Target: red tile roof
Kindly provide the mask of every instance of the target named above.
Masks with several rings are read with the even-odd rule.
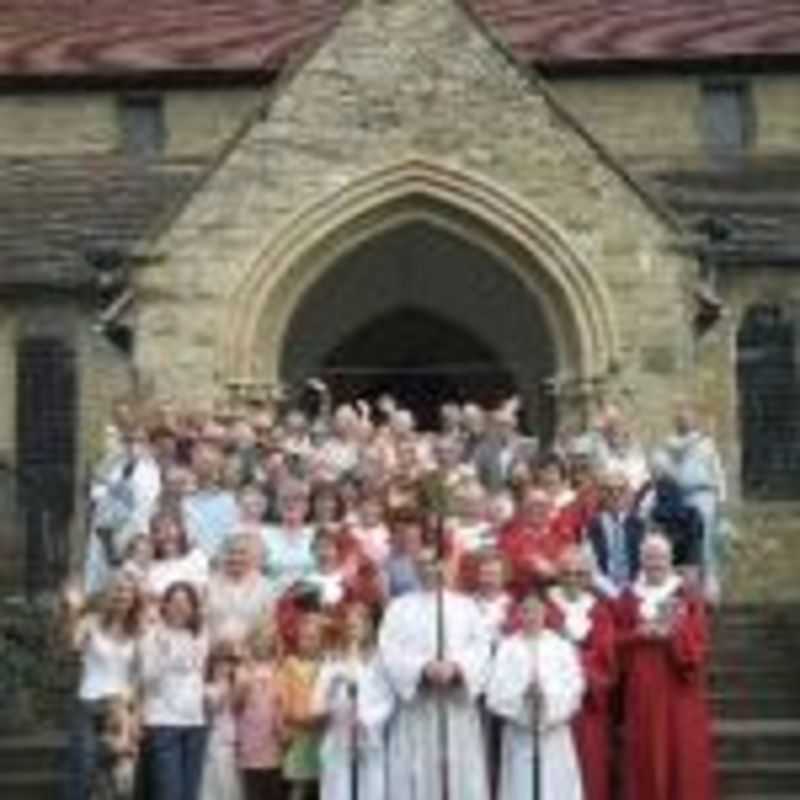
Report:
[[[101,76],[105,74],[209,71],[218,73],[248,71],[277,66],[304,44],[324,34],[337,18],[346,0],[0,0],[0,76],[73,75]],[[800,55],[800,0],[467,0],[521,58],[546,64],[700,59]]]

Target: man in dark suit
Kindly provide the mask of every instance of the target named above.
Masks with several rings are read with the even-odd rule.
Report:
[[[645,532],[645,523],[634,511],[631,492],[624,474],[616,472],[605,475],[601,480],[601,509],[590,521],[587,527],[586,540],[595,564],[595,584],[603,594],[616,597],[634,581],[639,571],[639,551]]]

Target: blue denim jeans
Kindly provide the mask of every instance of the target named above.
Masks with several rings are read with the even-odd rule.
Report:
[[[197,800],[200,791],[207,738],[207,729],[203,727],[159,727],[147,728],[144,744],[144,753],[148,790],[146,794],[147,800]]]
[[[63,797],[67,800],[87,800],[90,796],[91,786],[97,765],[99,745],[98,740],[100,705],[76,700],[70,716],[70,725],[66,758],[67,759]]]

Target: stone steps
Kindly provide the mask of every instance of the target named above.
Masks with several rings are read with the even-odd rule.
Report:
[[[0,773],[0,796],[5,800],[56,800],[59,795],[62,779],[61,771],[55,771],[49,772],[40,770],[33,772]]]
[[[800,794],[800,764],[792,762],[778,761],[749,761],[743,762],[719,762],[719,769],[721,796],[726,800],[738,800],[743,795],[754,795],[764,799],[771,798],[775,795],[791,795],[796,799]]]
[[[711,703],[714,716],[718,719],[747,720],[755,718],[767,720],[800,719],[800,698],[787,696],[785,692],[768,693],[764,692],[759,694],[714,692],[711,696]]]
[[[800,719],[728,719],[716,721],[715,729],[717,756],[722,764],[769,761],[775,763],[800,763]]]

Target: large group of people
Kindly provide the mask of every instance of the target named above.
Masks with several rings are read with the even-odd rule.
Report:
[[[516,398],[495,406],[444,404],[437,430],[418,431],[413,414],[387,398],[334,406],[323,384],[315,383],[321,401],[314,415],[275,402],[241,403],[217,412],[191,413],[118,401],[91,491],[91,522],[83,574],[68,581],[61,595],[59,631],[83,665],[70,735],[67,799],[107,798],[158,800],[364,800],[612,800],[712,800],[716,797],[705,679],[709,648],[706,614],[718,599],[724,482],[714,442],[689,403],[676,402],[673,434],[651,447],[637,439],[632,420],[609,403],[584,430],[559,434],[549,447],[520,431]]]

